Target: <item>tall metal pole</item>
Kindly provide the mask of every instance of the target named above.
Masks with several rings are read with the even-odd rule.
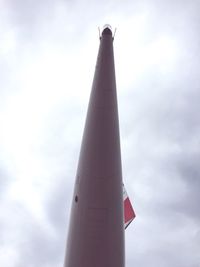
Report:
[[[100,38],[100,43],[95,72],[84,131],[81,148],[72,203],[70,221],[64,267],[124,267],[124,226],[123,203],[122,179],[119,126],[115,74],[113,48],[113,35],[109,26],[105,26]]]

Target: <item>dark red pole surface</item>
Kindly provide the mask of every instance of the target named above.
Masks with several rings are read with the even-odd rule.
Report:
[[[95,73],[92,88],[84,132],[82,142],[75,185],[71,211],[70,223],[67,243],[64,267],[124,267],[124,232],[123,209],[122,182],[120,143],[118,115],[115,74],[113,48],[113,38],[111,30],[108,27],[103,30],[101,38]]]

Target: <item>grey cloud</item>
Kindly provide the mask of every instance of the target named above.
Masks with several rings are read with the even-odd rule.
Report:
[[[19,262],[14,266],[36,266],[39,264],[43,264],[44,267],[50,263],[51,265],[49,266],[54,266],[55,264],[59,262],[59,253],[57,253],[59,248],[59,242],[49,234],[48,233],[48,232],[41,228],[40,224],[39,224],[35,221],[33,217],[30,217],[29,220],[28,225],[24,225],[24,235],[23,239],[18,246],[19,260]]]
[[[198,102],[199,96],[199,82],[198,69],[196,65],[196,50],[187,42],[184,47],[189,54],[183,55],[175,72],[166,77],[160,74],[159,70],[148,70],[149,73],[145,75],[145,81],[139,79],[130,90],[128,94],[119,99],[121,103],[121,126],[124,170],[126,183],[134,189],[129,193],[134,203],[139,222],[132,225],[136,230],[130,229],[128,235],[132,238],[126,242],[132,248],[128,251],[127,262],[129,267],[135,264],[142,266],[189,266],[198,266],[200,262],[198,255],[199,241],[194,233],[199,231],[199,194],[200,183],[199,174],[199,116],[199,106]],[[137,241],[142,238],[143,242],[138,244],[143,248],[139,249]],[[142,220],[144,224],[139,226]]]

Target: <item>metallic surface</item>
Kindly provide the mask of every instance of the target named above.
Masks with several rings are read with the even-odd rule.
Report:
[[[121,165],[120,144],[117,102],[113,47],[113,36],[110,28],[106,27],[103,31],[100,40],[100,45],[90,99],[82,142],[72,204],[70,222],[64,267],[124,267],[124,229],[123,206],[122,177]]]

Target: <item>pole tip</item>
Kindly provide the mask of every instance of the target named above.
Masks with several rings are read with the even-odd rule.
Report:
[[[108,34],[112,35],[112,28],[109,24],[105,24],[103,28],[102,35],[104,34]]]

